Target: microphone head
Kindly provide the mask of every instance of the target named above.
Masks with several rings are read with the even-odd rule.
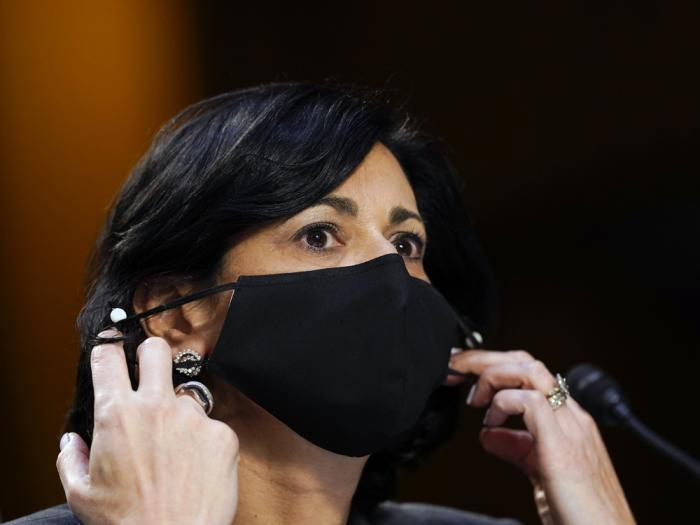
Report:
[[[598,423],[610,426],[618,425],[624,423],[631,415],[630,409],[619,385],[614,379],[592,364],[585,363],[574,366],[567,374],[566,378],[572,397],[591,414]]]

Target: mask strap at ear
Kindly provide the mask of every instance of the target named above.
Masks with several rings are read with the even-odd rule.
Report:
[[[483,344],[483,337],[480,332],[477,331],[470,326],[467,320],[468,318],[457,313],[457,320],[465,335],[465,347],[469,349],[474,349],[478,347]]]
[[[127,316],[125,311],[121,308],[113,308],[109,316],[113,322],[104,329],[116,327],[117,328],[124,323],[137,320],[148,317],[166,310],[172,309],[193,301],[195,301],[211,295],[225,291],[234,289],[238,286],[238,282],[230,282],[190,294],[160,305],[140,313]]]
[[[483,343],[483,336],[469,325],[466,316],[462,316],[460,313],[456,315],[457,320],[465,335],[465,346],[469,349],[475,349]],[[468,383],[474,383],[478,378],[478,376],[472,373],[466,373],[455,370],[448,366],[446,374],[448,376],[460,376],[469,379]]]

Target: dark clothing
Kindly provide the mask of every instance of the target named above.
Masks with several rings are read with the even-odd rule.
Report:
[[[65,503],[42,510],[6,523],[9,524],[18,524],[55,525],[82,525],[82,522],[73,514]]]
[[[363,513],[355,510],[351,512],[347,525],[522,525],[519,521],[506,518],[494,518],[454,508],[425,503],[409,502],[397,502],[389,500],[382,503],[368,513]],[[6,523],[10,525],[83,525],[64,503],[17,519]]]
[[[506,518],[495,518],[455,508],[420,502],[398,502],[390,500],[383,502],[368,513],[363,514],[357,513],[351,513],[347,525],[522,525],[522,523],[514,519]]]

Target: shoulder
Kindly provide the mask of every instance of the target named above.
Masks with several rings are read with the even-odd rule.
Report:
[[[45,509],[17,519],[6,523],[3,525],[82,525],[82,523],[72,512],[66,503],[50,507]]]
[[[381,503],[369,513],[361,515],[354,515],[352,519],[348,521],[348,525],[420,525],[424,524],[437,525],[522,525],[519,521],[509,518],[496,518],[477,513],[455,508],[420,502],[398,502],[390,500]]]

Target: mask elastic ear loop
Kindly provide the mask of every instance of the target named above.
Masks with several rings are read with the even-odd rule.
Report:
[[[127,316],[123,308],[113,308],[110,314],[111,324],[105,327],[105,329],[112,328],[117,328],[124,323],[134,321],[154,315],[163,311],[178,307],[187,303],[221,292],[234,289],[238,286],[238,282],[233,282],[220,285],[193,293],[155,307],[140,313]]]
[[[475,348],[483,343],[483,337],[480,332],[472,329],[461,315],[457,314],[456,317],[460,326],[466,335],[465,336],[465,346],[470,349],[474,349]],[[447,371],[447,375],[454,375],[476,379],[477,375],[470,373],[466,373],[455,370],[448,366]]]

